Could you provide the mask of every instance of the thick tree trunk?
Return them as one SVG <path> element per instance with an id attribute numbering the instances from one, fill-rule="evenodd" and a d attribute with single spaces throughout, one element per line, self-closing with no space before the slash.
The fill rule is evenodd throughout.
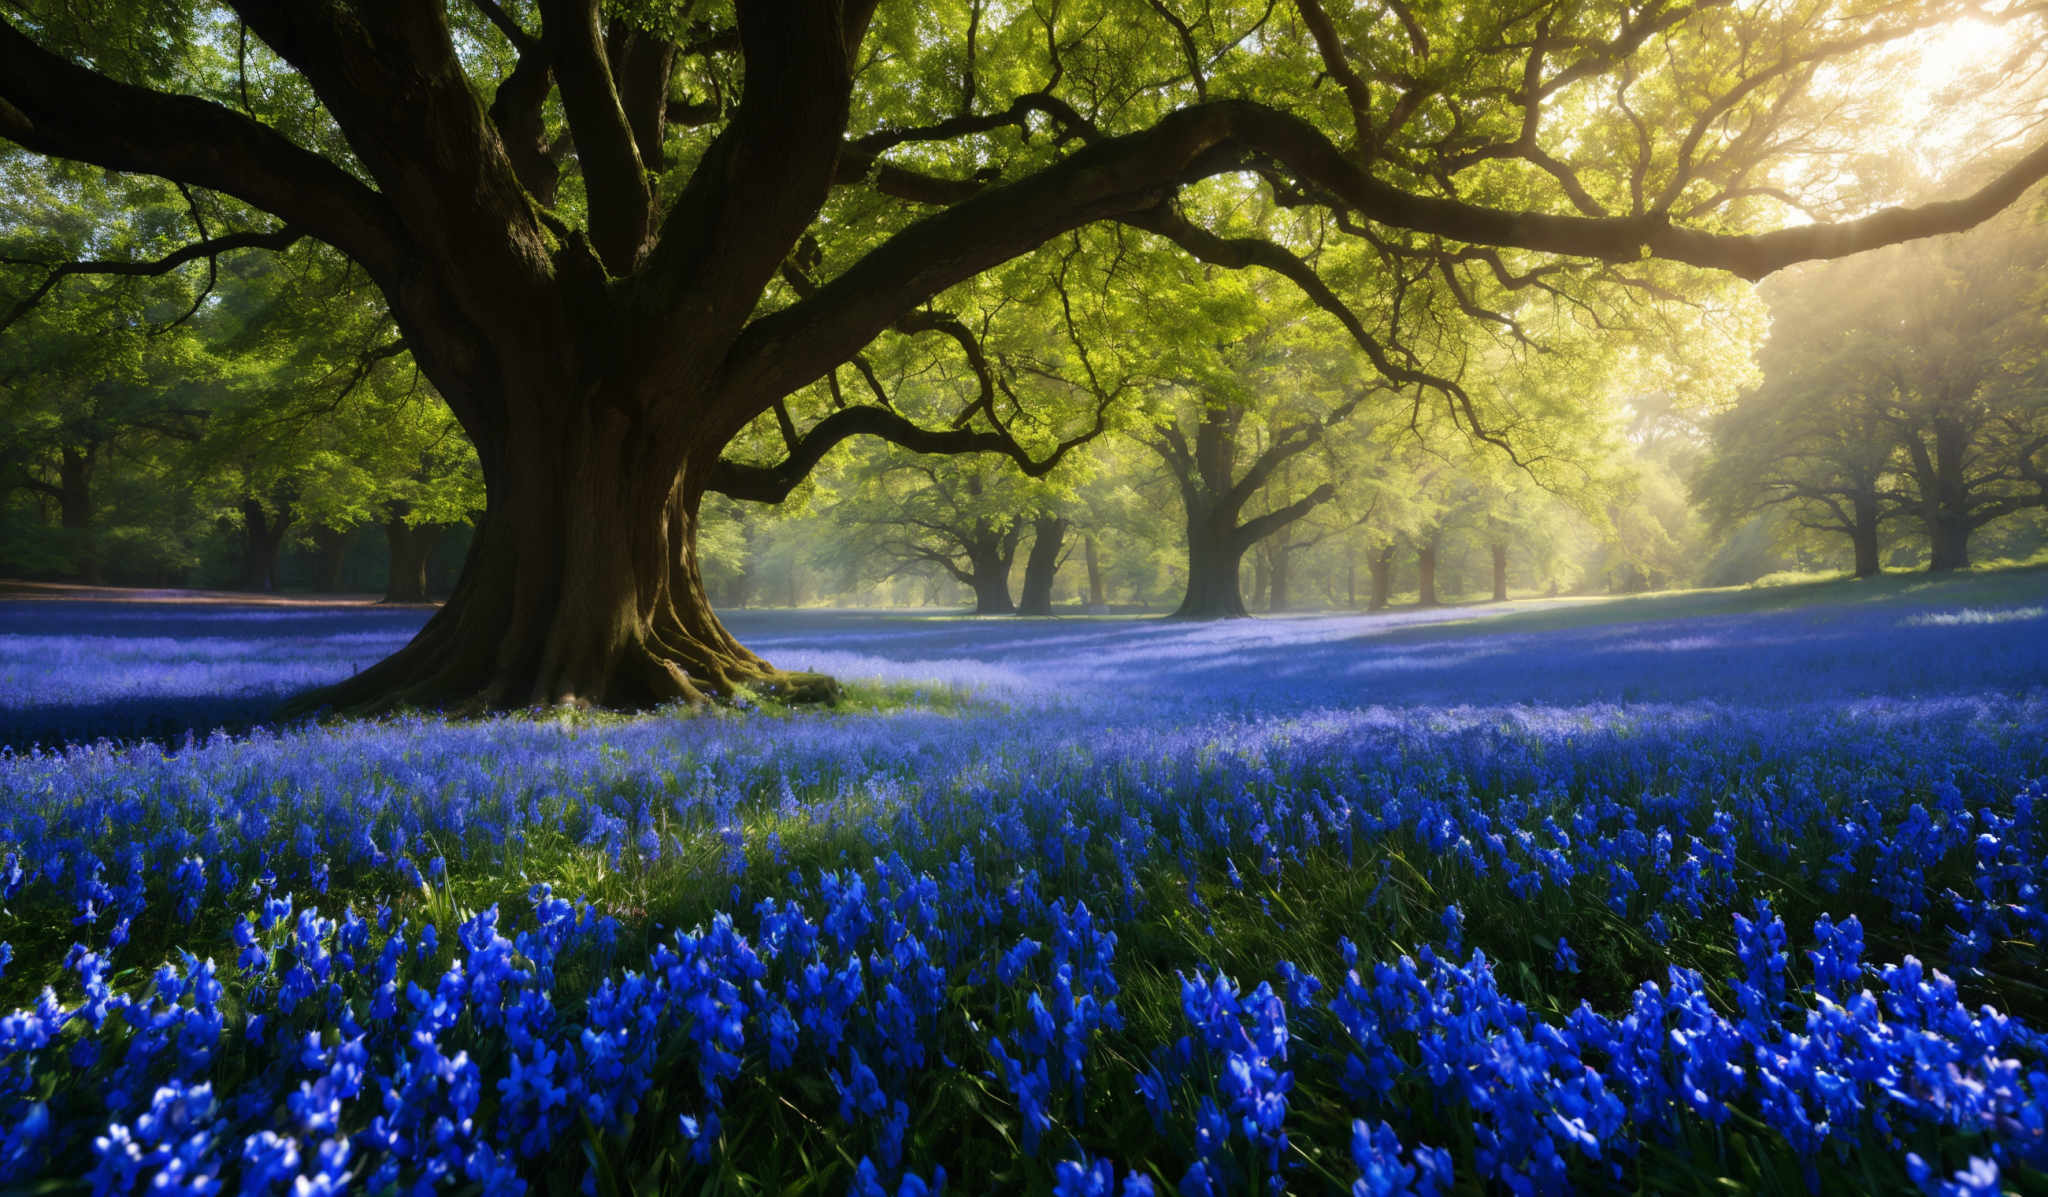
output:
<path id="1" fill-rule="evenodd" d="M 427 565 L 435 546 L 446 530 L 433 524 L 409 525 L 395 512 L 385 522 L 385 532 L 389 555 L 389 569 L 384 603 L 423 603 L 428 601 Z"/>
<path id="2" fill-rule="evenodd" d="M 1968 544 L 1971 531 L 1968 520 L 1948 511 L 1936 511 L 1928 521 L 1927 532 L 1930 544 L 1929 572 L 1948 572 L 1968 567 L 1970 563 Z"/>
<path id="3" fill-rule="evenodd" d="M 720 623 L 708 602 L 695 554 L 702 481 L 672 467 L 617 406 L 593 402 L 545 431 L 530 424 L 480 448 L 488 502 L 453 592 L 410 645 L 348 681 L 296 700 L 292 709 L 382 710 L 397 707 L 445 707 L 460 712 L 565 704 L 639 708 L 679 699 L 695 705 L 745 687 L 795 700 L 829 700 L 836 691 L 829 678 L 778 671 L 738 644 Z"/>
<path id="4" fill-rule="evenodd" d="M 1014 614 L 1016 609 L 1009 590 L 1009 577 L 1013 556 L 1003 551 L 1001 536 L 976 536 L 968 551 L 969 583 L 975 597 L 974 615 Z M 1010 540 L 1012 550 L 1015 542 Z"/>
<path id="5" fill-rule="evenodd" d="M 1498 602 L 1506 601 L 1508 594 L 1508 546 L 1504 543 L 1496 542 L 1490 546 L 1492 569 L 1492 600 Z"/>
<path id="6" fill-rule="evenodd" d="M 1419 604 L 1425 606 L 1438 605 L 1439 600 L 1437 592 L 1438 536 L 1432 535 L 1418 546 Z"/>
<path id="7" fill-rule="evenodd" d="M 1245 547 L 1235 535 L 1234 530 L 1213 526 L 1214 520 L 1190 520 L 1189 532 L 1187 589 L 1182 602 L 1174 614 L 1177 618 L 1241 618 L 1249 615 L 1242 596 L 1240 581 L 1240 566 Z"/>
<path id="8" fill-rule="evenodd" d="M 975 598 L 974 615 L 1007 615 L 1016 613 L 1016 607 L 1008 588 L 1008 568 L 995 566 L 985 559 L 976 563 L 973 573 L 972 587 Z"/>
<path id="9" fill-rule="evenodd" d="M 1065 519 L 1054 516 L 1040 516 L 1033 521 L 1033 542 L 1027 558 L 1018 615 L 1048 616 L 1052 614 L 1053 594 L 1061 550 L 1068 524 Z"/>
<path id="10" fill-rule="evenodd" d="M 1104 581 L 1100 565 L 1096 541 L 1092 534 L 1084 539 L 1084 554 L 1088 580 L 1088 604 L 1091 611 L 1107 607 Z"/>
<path id="11" fill-rule="evenodd" d="M 252 499 L 242 501 L 244 553 L 241 586 L 244 590 L 270 592 L 276 589 L 277 565 L 287 530 L 293 519 L 290 509 L 285 507 L 273 516 Z"/>
<path id="12" fill-rule="evenodd" d="M 1396 546 L 1390 544 L 1369 558 L 1370 592 L 1369 611 L 1384 611 L 1390 606 Z"/>
<path id="13" fill-rule="evenodd" d="M 1854 577 L 1861 578 L 1877 576 L 1881 572 L 1878 503 L 1876 495 L 1857 495 L 1852 502 L 1854 522 L 1851 532 L 1854 556 Z"/>
<path id="14" fill-rule="evenodd" d="M 1239 575 L 1243 553 L 1334 496 L 1334 485 L 1326 483 L 1292 502 L 1239 523 L 1240 513 L 1277 466 L 1315 442 L 1313 436 L 1270 445 L 1240 478 L 1234 467 L 1241 410 L 1205 408 L 1190 453 L 1185 439 L 1175 432 L 1156 447 L 1178 482 L 1187 523 L 1188 568 L 1187 589 L 1176 618 L 1247 617 Z M 1257 597 L 1263 602 L 1270 579 L 1264 553 L 1255 558 Z"/>
<path id="15" fill-rule="evenodd" d="M 1973 527 L 1970 515 L 1969 483 L 1964 470 L 1969 438 L 1968 430 L 1956 421 L 1937 419 L 1934 423 L 1934 449 L 1932 457 L 1932 477 L 1922 484 L 1923 509 L 1930 546 L 1929 572 L 1948 572 L 1969 566 L 1968 544 Z"/>

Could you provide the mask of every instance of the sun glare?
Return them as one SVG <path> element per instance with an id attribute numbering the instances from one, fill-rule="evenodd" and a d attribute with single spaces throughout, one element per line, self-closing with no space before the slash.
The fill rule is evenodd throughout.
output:
<path id="1" fill-rule="evenodd" d="M 2013 139 L 2036 123 L 2048 98 L 2043 92 L 2038 47 L 2029 54 L 2011 26 L 1966 19 L 1919 36 L 1903 47 L 1902 85 L 1898 99 L 1900 115 L 1922 169 L 1937 178 L 1973 155 L 1966 151 Z"/>
<path id="2" fill-rule="evenodd" d="M 1982 163 L 2027 143 L 2048 117 L 2048 79 L 2041 40 L 2033 23 L 1968 19 L 1947 24 L 1823 68 L 1816 75 L 1810 92 L 1824 113 L 1809 142 L 1813 149 L 1786 159 L 1781 178 L 1788 192 L 1805 198 L 1807 210 L 1789 209 L 1781 217 L 1789 224 L 1849 215 L 1950 187 L 1965 164 Z"/>

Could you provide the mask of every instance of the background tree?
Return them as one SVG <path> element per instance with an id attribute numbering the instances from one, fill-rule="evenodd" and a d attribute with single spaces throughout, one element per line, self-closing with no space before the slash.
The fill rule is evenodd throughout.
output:
<path id="1" fill-rule="evenodd" d="M 1072 521 L 1055 508 L 1047 506 L 1034 513 L 1030 523 L 1031 542 L 1025 565 L 1017 613 L 1028 616 L 1049 616 L 1053 614 L 1054 590 L 1059 570 L 1071 545 L 1066 537 Z"/>
<path id="2" fill-rule="evenodd" d="M 976 460 L 908 460 L 887 453 L 869 467 L 847 497 L 842 518 L 861 533 L 865 555 L 890 574 L 920 563 L 943 570 L 972 592 L 975 615 L 1013 614 L 1016 610 L 1010 582 L 1017 551 L 1030 524 L 1021 488 L 991 463 Z"/>
<path id="3" fill-rule="evenodd" d="M 2048 261 L 2048 234 L 2030 214 L 2015 210 L 1965 235 L 1886 249 L 1852 260 L 1801 267 L 1770 286 L 1773 332 L 1761 362 L 1765 382 L 1716 424 L 1713 455 L 1695 489 L 1723 523 L 1764 506 L 1787 504 L 1798 527 L 1847 536 L 1857 577 L 1880 569 L 1884 521 L 1905 513 L 1916 518 L 1934 572 L 1968 565 L 1970 538 L 1978 529 L 2038 501 L 2028 480 L 2029 452 L 2039 452 L 2048 417 L 2034 374 L 2048 347 L 2041 278 Z"/>
<path id="4" fill-rule="evenodd" d="M 336 536 L 366 524 L 382 526 L 387 549 L 386 600 L 424 602 L 426 558 L 444 530 L 462 525 L 481 504 L 474 455 L 446 407 L 418 372 L 379 298 L 333 251 L 309 244 L 277 257 L 244 257 L 221 268 L 217 302 L 206 314 L 206 333 L 219 369 L 203 436 L 193 450 L 194 485 L 213 492 L 244 540 L 242 585 L 252 589 L 274 589 L 282 550 L 296 541 L 310 540 L 332 554 Z"/>
<path id="5" fill-rule="evenodd" d="M 1899 512 L 1895 495 L 1899 449 L 1885 415 L 1889 386 L 1866 375 L 1835 370 L 1842 330 L 1827 327 L 1831 295 L 1814 288 L 1788 284 L 1773 291 L 1773 327 L 1762 363 L 1766 380 L 1713 422 L 1710 455 L 1693 481 L 1693 493 L 1723 532 L 1746 518 L 1773 507 L 1785 507 L 1792 528 L 1847 537 L 1855 577 L 1873 576 L 1881 570 L 1885 523 Z"/>
<path id="6" fill-rule="evenodd" d="M 1152 426 L 1136 435 L 1164 464 L 1184 516 L 1186 591 L 1175 615 L 1184 618 L 1246 617 L 1240 576 L 1247 551 L 1334 498 L 1338 488 L 1319 471 L 1317 481 L 1279 496 L 1266 493 L 1287 480 L 1281 471 L 1324 443 L 1328 431 L 1342 425 L 1368 398 L 1390 385 L 1368 373 L 1351 353 L 1332 348 L 1328 330 L 1284 296 L 1208 268 L 1185 270 L 1170 288 L 1175 319 L 1154 326 L 1164 337 L 1167 375 L 1154 384 Z"/>
<path id="7" fill-rule="evenodd" d="M 1941 572 L 1969 565 L 1969 539 L 1979 528 L 2038 501 L 2026 479 L 2025 440 L 2011 440 L 2011 429 L 2034 427 L 2040 423 L 2044 395 L 2022 378 L 2027 366 L 2048 351 L 2042 278 L 2048 263 L 2048 230 L 2016 211 L 1973 234 L 1889 250 L 1859 263 L 1842 285 L 1878 284 L 1877 310 L 1855 316 L 1865 367 L 1890 382 L 1890 402 L 1883 410 L 1904 450 L 1903 472 L 1910 483 L 1910 499 L 1926 530 L 1929 571 Z"/>
<path id="8" fill-rule="evenodd" d="M 161 181 L 112 178 L 74 165 L 55 170 L 19 151 L 0 152 L 0 327 L 14 326 L 0 345 L 0 485 L 36 504 L 54 507 L 55 520 L 12 520 L 6 540 L 8 564 L 93 582 L 103 581 L 110 548 L 131 568 L 153 557 L 142 545 L 163 538 L 174 505 L 128 504 L 114 511 L 104 490 L 116 457 L 136 474 L 162 473 L 165 453 L 199 434 L 204 353 L 186 320 L 195 310 L 196 290 L 188 279 L 146 274 L 103 274 L 76 278 L 35 306 L 22 301 L 60 266 L 95 251 L 138 256 L 163 252 L 183 230 L 188 210 L 179 190 Z M 109 524 L 133 532 L 108 545 Z"/>
<path id="9" fill-rule="evenodd" d="M 1178 572 L 1185 563 L 1176 541 L 1184 521 L 1178 500 L 1152 452 L 1128 434 L 1099 440 L 1088 446 L 1069 507 L 1080 534 L 1081 601 L 1087 608 L 1104 608 L 1119 602 L 1149 607 L 1156 596 L 1171 595 L 1170 603 L 1178 603 L 1183 588 Z"/>

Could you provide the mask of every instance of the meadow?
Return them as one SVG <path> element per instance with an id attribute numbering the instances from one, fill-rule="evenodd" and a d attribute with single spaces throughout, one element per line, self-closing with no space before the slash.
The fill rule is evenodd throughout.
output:
<path id="1" fill-rule="evenodd" d="M 852 683 L 839 709 L 582 714 L 262 726 L 279 697 L 363 666 L 405 640 L 420 612 L 27 602 L 0 604 L 0 1187 L 169 1192 L 1157 1193 L 2048 1192 L 2048 575 L 2038 571 L 1584 602 L 1200 624 L 1124 619 L 980 620 L 825 612 L 734 614 L 734 632 L 777 664 L 826 670 Z"/>

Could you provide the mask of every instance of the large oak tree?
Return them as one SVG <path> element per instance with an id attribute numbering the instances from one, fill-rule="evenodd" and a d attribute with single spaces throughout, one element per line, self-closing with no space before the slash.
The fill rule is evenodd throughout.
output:
<path id="1" fill-rule="evenodd" d="M 1757 278 L 1786 264 L 1969 226 L 2009 204 L 2048 169 L 2045 147 L 1962 200 L 1784 228 L 1782 160 L 1827 142 L 1829 62 L 1894 42 L 1978 4 L 1801 0 L 1780 6 L 1661 0 L 1357 7 L 1104 0 L 1031 6 L 784 0 L 602 6 L 598 1 L 230 0 L 224 27 L 214 7 L 17 4 L 0 24 L 0 136 L 32 151 L 226 193 L 279 224 L 204 232 L 189 258 L 304 236 L 336 246 L 375 281 L 418 362 L 477 445 L 488 506 L 457 592 L 409 647 L 321 697 L 334 705 L 640 703 L 790 681 L 732 640 L 708 607 L 693 550 L 706 490 L 773 500 L 846 436 L 876 434 L 922 449 L 988 448 L 1032 462 L 989 403 L 954 424 L 922 427 L 880 401 L 845 398 L 808 423 L 789 418 L 785 398 L 828 382 L 882 335 L 954 337 L 947 291 L 1085 224 L 1118 221 L 1209 263 L 1277 271 L 1340 323 L 1382 378 L 1461 404 L 1463 388 L 1406 351 L 1381 295 L 1353 293 L 1313 245 L 1202 222 L 1180 199 L 1209 180 L 1257 185 L 1325 230 L 1453 294 L 1474 320 L 1514 319 L 1498 297 L 1583 284 L 1629 286 L 1650 257 Z M 773 414 L 788 442 L 782 461 L 723 459 L 743 429 Z"/>

